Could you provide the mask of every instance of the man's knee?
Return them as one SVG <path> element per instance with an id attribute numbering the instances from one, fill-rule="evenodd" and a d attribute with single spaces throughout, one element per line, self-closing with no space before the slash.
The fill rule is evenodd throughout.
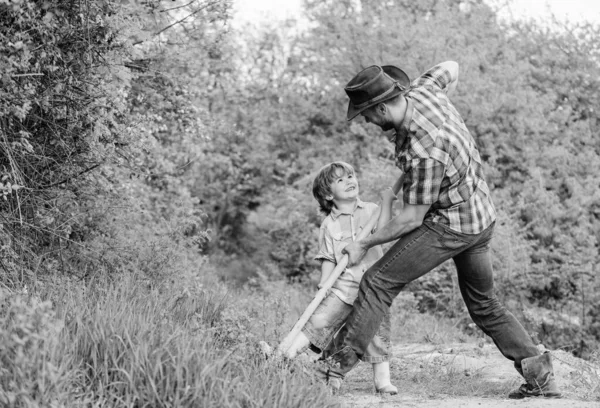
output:
<path id="1" fill-rule="evenodd" d="M 392 287 L 383 280 L 381 278 L 381 273 L 377 270 L 368 270 L 363 277 L 360 283 L 359 290 L 359 296 L 371 300 L 374 298 L 388 305 L 388 308 L 392 303 L 394 298 L 399 293 L 399 289 Z"/>

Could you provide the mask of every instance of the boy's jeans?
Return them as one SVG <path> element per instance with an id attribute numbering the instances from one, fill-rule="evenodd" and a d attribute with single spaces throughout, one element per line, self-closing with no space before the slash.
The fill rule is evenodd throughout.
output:
<path id="1" fill-rule="evenodd" d="M 494 223 L 480 234 L 475 235 L 461 234 L 432 221 L 425 221 L 421 226 L 402 237 L 365 273 L 360 284 L 358 297 L 354 304 L 353 309 L 340 334 L 340 347 L 332 357 L 339 367 L 329 367 L 329 376 L 342 376 L 352 369 L 363 355 L 366 347 L 377 330 L 382 318 L 391 305 L 393 300 L 405 285 L 429 272 L 435 267 L 452 257 L 456 266 L 460 290 L 471 317 L 478 327 L 491 337 L 504 356 L 513 361 L 516 368 L 520 368 L 522 359 L 540 354 L 529 335 L 515 317 L 500 304 L 495 294 L 489 244 L 493 235 Z"/>
<path id="2" fill-rule="evenodd" d="M 323 358 L 330 356 L 339 346 L 336 335 L 350 314 L 353 306 L 346 303 L 339 299 L 335 293 L 330 292 L 316 309 L 313 314 L 304 327 L 302 331 L 312 344 L 323 352 Z M 365 362 L 370 363 L 379 363 L 389 361 L 390 356 L 391 316 L 388 310 L 383 317 L 380 327 L 367 346 L 361 359 Z"/>

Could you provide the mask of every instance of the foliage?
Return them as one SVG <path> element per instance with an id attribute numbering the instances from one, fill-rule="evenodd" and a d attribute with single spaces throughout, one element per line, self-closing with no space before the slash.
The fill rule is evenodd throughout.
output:
<path id="1" fill-rule="evenodd" d="M 110 162 L 118 144 L 124 142 L 119 120 L 124 101 L 117 84 L 123 73 L 123 67 L 106 61 L 122 59 L 123 47 L 115 41 L 108 15 L 115 12 L 111 3 L 75 3 L 64 1 L 42 2 L 20 1 L 0 4 L 0 39 L 3 85 L 0 91 L 1 145 L 0 165 L 4 199 L 0 205 L 2 216 L 3 257 L 6 283 L 14 284 L 39 269 L 44 270 L 71 241 L 76 240 L 73 233 L 80 221 L 80 208 L 103 178 L 90 176 L 104 163 Z"/>
<path id="2" fill-rule="evenodd" d="M 48 295 L 54 299 L 54 312 L 50 301 L 40 302 L 35 296 L 2 294 L 0 317 L 0 335 L 2 342 L 0 380 L 0 398 L 4 406 L 123 406 L 154 405 L 178 407 L 209 406 L 322 407 L 334 405 L 325 386 L 316 384 L 297 367 L 267 362 L 255 348 L 256 339 L 244 322 L 245 312 L 237 309 L 223 287 L 191 275 L 161 286 L 149 285 L 147 279 L 122 274 L 112 284 L 98 279 L 87 285 L 67 280 Z M 258 301 L 242 297 L 252 309 L 260 309 Z M 259 313 L 259 320 L 269 319 L 269 314 Z"/>
<path id="3" fill-rule="evenodd" d="M 557 32 L 529 23 L 503 24 L 487 3 L 472 1 L 381 1 L 325 0 L 304 2 L 308 23 L 302 31 L 293 20 L 261 27 L 230 27 L 229 0 L 160 1 L 152 2 L 97 0 L 0 1 L 0 64 L 3 73 L 0 94 L 0 283 L 13 289 L 27 284 L 36 293 L 74 277 L 97 284 L 86 297 L 60 298 L 67 328 L 60 333 L 79 345 L 74 355 L 89 366 L 71 366 L 74 376 L 59 392 L 69 392 L 74 377 L 98 405 L 113 398 L 152 399 L 146 386 L 181 379 L 188 367 L 201 371 L 202 358 L 211 358 L 215 375 L 229 378 L 236 369 L 245 376 L 270 381 L 277 369 L 235 353 L 228 357 L 213 348 L 240 347 L 255 340 L 257 326 L 268 339 L 277 339 L 282 326 L 269 331 L 249 299 L 247 316 L 234 313 L 206 294 L 184 295 L 164 289 L 172 281 L 191 282 L 200 275 L 216 274 L 262 299 L 265 290 L 296 292 L 289 309 L 300 308 L 319 270 L 314 257 L 320 219 L 311 191 L 312 178 L 323 164 L 343 158 L 357 168 L 363 199 L 377 202 L 380 189 L 393 183 L 396 174 L 391 144 L 359 120 L 348 123 L 344 117 L 347 101 L 342 85 L 359 70 L 374 63 L 397 63 L 413 78 L 436 62 L 451 59 L 460 62 L 460 84 L 452 98 L 478 143 L 499 215 L 492 251 L 499 296 L 546 346 L 564 347 L 586 358 L 600 340 L 600 292 L 598 272 L 600 146 L 595 137 L 599 129 L 598 26 L 570 25 Z M 448 317 L 470 331 L 451 262 L 411 285 L 410 311 Z M 33 321 L 44 315 L 34 333 L 54 325 L 49 308 L 21 305 L 18 313 Z M 136 274 L 147 288 L 113 286 L 124 274 Z M 34 336 L 34 356 L 55 343 Z M 39 374 L 63 382 L 61 365 L 57 370 Z M 280 398 L 259 390 L 252 401 Z M 186 385 L 206 382 L 200 377 L 185 377 Z M 111 326 L 106 316 L 118 316 L 120 325 Z M 205 341 L 188 336 L 204 329 Z M 281 312 L 281 300 L 265 301 Z M 126 308 L 136 310 L 131 316 L 118 313 Z M 16 320 L 4 321 L 12 331 Z M 174 390 L 173 400 L 184 397 Z"/>
<path id="4" fill-rule="evenodd" d="M 12 294 L 3 288 L 0 292 L 0 340 L 2 344 L 0 351 L 0 405 L 9 407 L 50 406 L 58 397 L 66 403 L 73 400 L 72 394 L 73 390 L 72 382 L 77 372 L 68 372 L 69 360 L 55 351 L 59 346 L 58 336 L 62 328 L 62 322 L 56 318 L 50 302 L 42 302 L 25 294 Z"/>

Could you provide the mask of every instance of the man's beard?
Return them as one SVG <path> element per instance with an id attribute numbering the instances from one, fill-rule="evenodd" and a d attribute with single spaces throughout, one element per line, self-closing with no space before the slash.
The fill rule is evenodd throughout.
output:
<path id="1" fill-rule="evenodd" d="M 386 121 L 386 122 L 380 125 L 380 127 L 383 131 L 387 131 L 393 129 L 394 127 L 393 123 L 390 121 Z"/>

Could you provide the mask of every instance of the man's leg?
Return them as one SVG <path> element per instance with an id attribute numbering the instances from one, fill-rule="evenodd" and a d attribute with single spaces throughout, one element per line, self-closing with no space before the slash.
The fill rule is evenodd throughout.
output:
<path id="1" fill-rule="evenodd" d="M 522 359 L 539 355 L 540 353 L 527 332 L 514 316 L 501 305 L 494 291 L 494 280 L 489 247 L 494 227 L 489 227 L 481 236 L 480 240 L 471 247 L 457 255 L 453 259 L 457 268 L 459 286 L 463 298 L 472 319 L 478 327 L 491 337 L 503 355 L 514 362 L 516 368 L 520 369 Z"/>
<path id="2" fill-rule="evenodd" d="M 498 348 L 504 356 L 513 361 L 516 369 L 525 377 L 527 384 L 522 385 L 518 390 L 510 393 L 509 398 L 522 398 L 532 396 L 560 397 L 554 378 L 550 355 L 542 355 L 534 344 L 530 336 L 515 317 L 501 305 L 495 294 L 492 266 L 489 249 L 489 245 L 493 231 L 493 225 L 481 234 L 480 240 L 466 250 L 453 258 L 457 268 L 460 290 L 471 317 L 477 326 L 492 338 Z"/>
<path id="3" fill-rule="evenodd" d="M 352 311 L 339 335 L 341 346 L 333 355 L 333 364 L 325 369 L 328 377 L 342 377 L 356 365 L 379 328 L 382 318 L 389 309 L 393 300 L 405 285 L 425 274 L 446 260 L 451 258 L 470 245 L 469 241 L 456 241 L 444 242 L 443 237 L 443 229 L 430 222 L 426 222 L 420 227 L 404 236 L 385 253 L 383 257 L 370 268 L 363 277 L 360 284 L 358 297 L 354 304 Z M 476 240 L 477 236 L 473 236 L 472 240 Z"/>

